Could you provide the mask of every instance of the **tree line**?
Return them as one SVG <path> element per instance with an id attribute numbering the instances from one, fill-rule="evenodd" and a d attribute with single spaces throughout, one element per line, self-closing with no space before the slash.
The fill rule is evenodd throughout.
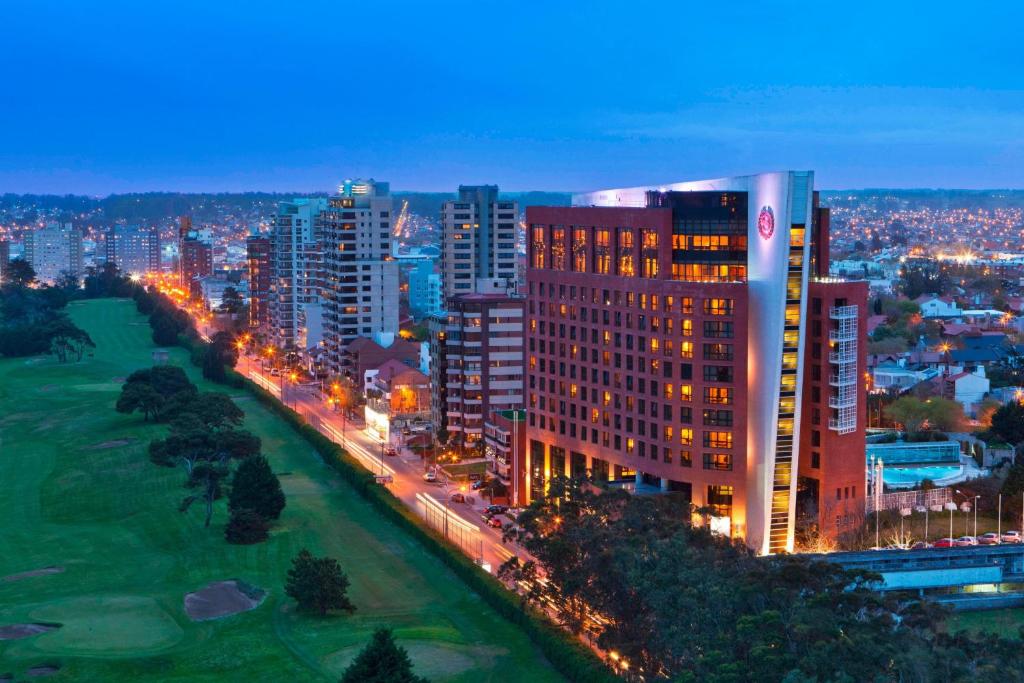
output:
<path id="1" fill-rule="evenodd" d="M 519 528 L 508 532 L 536 559 L 522 563 L 513 557 L 500 568 L 499 577 L 520 586 L 524 603 L 558 606 L 558 619 L 574 633 L 591 632 L 602 651 L 616 654 L 612 661 L 639 680 L 722 683 L 781 681 L 788 683 L 875 681 L 935 681 L 1022 680 L 1024 663 L 1016 653 L 1020 645 L 998 638 L 945 633 L 945 610 L 911 594 L 880 593 L 871 589 L 878 575 L 847 571 L 837 565 L 799 556 L 756 557 L 741 543 L 710 533 L 705 525 L 691 524 L 694 513 L 688 501 L 675 495 L 637 497 L 622 491 L 601 492 L 584 481 L 559 479 L 552 482 L 550 495 L 535 502 L 519 516 Z"/>

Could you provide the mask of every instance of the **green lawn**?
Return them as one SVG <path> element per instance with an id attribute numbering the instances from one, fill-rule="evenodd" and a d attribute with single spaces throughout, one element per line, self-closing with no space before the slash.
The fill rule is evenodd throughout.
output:
<path id="1" fill-rule="evenodd" d="M 1004 638 L 1020 639 L 1020 630 L 1024 623 L 1024 607 L 971 612 L 963 612 L 955 613 L 946 620 L 946 629 L 951 632 L 968 631 L 997 635 Z"/>
<path id="2" fill-rule="evenodd" d="M 151 363 L 150 329 L 129 301 L 104 300 L 71 304 L 70 313 L 98 344 L 94 355 L 77 364 L 60 365 L 50 358 L 0 360 L 0 509 L 0 577 L 54 565 L 67 571 L 0 583 L 0 625 L 27 622 L 59 622 L 62 629 L 20 640 L 0 641 L 0 675 L 11 672 L 21 681 L 28 667 L 56 663 L 63 669 L 49 680 L 255 680 L 294 681 L 335 679 L 377 626 L 394 626 L 399 641 L 409 650 L 418 672 L 436 681 L 552 681 L 561 680 L 528 639 L 494 612 L 406 534 L 377 515 L 285 425 L 244 392 L 231 391 L 247 414 L 246 427 L 263 438 L 263 450 L 280 476 L 289 502 L 269 541 L 255 546 L 230 546 L 222 539 L 226 513 L 220 502 L 210 529 L 203 529 L 200 506 L 183 515 L 176 510 L 184 491 L 182 471 L 152 466 L 145 453 L 148 441 L 166 429 L 113 411 L 120 378 Z M 352 582 L 351 596 L 358 609 L 354 615 L 320 618 L 296 614 L 281 585 L 291 559 L 301 547 L 339 558 Z M 253 612 L 196 624 L 183 613 L 183 595 L 210 582 L 235 577 L 270 591 L 267 600 Z M 210 389 L 180 349 L 174 349 L 171 361 L 184 366 L 201 389 Z"/>

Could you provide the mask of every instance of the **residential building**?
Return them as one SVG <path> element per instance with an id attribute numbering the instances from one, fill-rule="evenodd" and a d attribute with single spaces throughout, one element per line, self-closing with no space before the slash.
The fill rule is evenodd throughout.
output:
<path id="1" fill-rule="evenodd" d="M 417 368 L 419 364 L 420 344 L 397 338 L 386 348 L 369 338 L 360 337 L 348 344 L 342 355 L 342 364 L 345 370 L 342 374 L 350 379 L 353 385 L 364 389 L 373 373 L 386 363 L 393 360 L 411 368 Z"/>
<path id="2" fill-rule="evenodd" d="M 386 362 L 370 375 L 366 389 L 367 400 L 364 411 L 364 415 L 368 429 L 377 434 L 378 438 L 389 441 L 393 422 L 397 420 L 406 421 L 418 418 L 424 418 L 429 415 L 430 401 L 430 379 L 417 369 L 409 367 L 397 360 L 392 359 Z"/>
<path id="3" fill-rule="evenodd" d="M 444 420 L 434 422 L 446 428 L 450 443 L 465 451 L 483 447 L 484 423 L 493 410 L 520 409 L 523 405 L 524 375 L 524 299 L 501 294 L 463 294 L 449 298 L 445 326 L 430 326 L 439 337 L 431 343 L 443 356 L 436 365 L 432 360 L 432 374 L 436 378 L 435 393 L 440 393 L 443 387 L 444 401 L 436 396 L 432 399 L 433 412 L 444 412 Z M 443 370 L 445 375 L 438 377 L 434 365 Z"/>
<path id="4" fill-rule="evenodd" d="M 305 352 L 323 342 L 323 320 L 321 292 L 324 283 L 323 252 L 320 230 L 322 212 L 328 207 L 326 198 L 298 198 L 279 203 L 270 236 L 273 266 L 268 298 L 268 314 L 270 341 L 280 349 L 292 349 Z"/>
<path id="5" fill-rule="evenodd" d="M 83 236 L 81 230 L 68 223 L 63 224 L 51 222 L 44 227 L 27 232 L 24 237 L 24 250 L 25 260 L 33 267 L 38 281 L 45 283 L 54 283 L 66 274 L 80 279 L 83 274 Z"/>
<path id="6" fill-rule="evenodd" d="M 250 296 L 249 311 L 249 324 L 252 329 L 266 330 L 270 321 L 269 312 L 270 294 L 273 277 L 273 252 L 271 238 L 255 233 L 247 237 L 246 250 Z"/>
<path id="7" fill-rule="evenodd" d="M 431 259 L 417 261 L 410 271 L 408 279 L 409 289 L 409 306 L 412 313 L 419 317 L 426 317 L 437 313 L 443 310 L 442 282 L 441 275 L 435 271 L 435 262 Z"/>
<path id="8" fill-rule="evenodd" d="M 485 456 L 491 471 L 500 476 L 509 485 L 508 498 L 511 505 L 518 506 L 526 503 L 526 431 L 525 427 L 526 410 L 493 410 L 484 425 Z"/>
<path id="9" fill-rule="evenodd" d="M 324 317 L 324 357 L 327 368 L 333 375 L 346 372 L 343 355 L 346 347 L 359 337 L 369 337 L 382 346 L 389 346 L 396 338 L 399 327 L 399 281 L 398 266 L 390 252 L 391 216 L 393 205 L 388 183 L 371 180 L 345 181 L 338 195 L 330 198 L 327 207 L 321 213 L 322 227 L 324 284 L 322 290 Z"/>
<path id="10" fill-rule="evenodd" d="M 7 266 L 10 261 L 10 242 L 7 240 L 0 240 L 0 283 L 5 281 L 7 273 Z"/>
<path id="11" fill-rule="evenodd" d="M 517 287 L 516 236 L 518 216 L 518 204 L 513 201 L 500 201 L 498 187 L 493 185 L 460 186 L 457 200 L 444 202 L 441 218 L 443 228 L 442 245 L 442 268 L 445 299 L 459 294 L 474 293 L 514 293 Z"/>
<path id="12" fill-rule="evenodd" d="M 973 372 L 961 371 L 944 377 L 942 389 L 943 397 L 958 402 L 963 406 L 965 414 L 970 416 L 974 415 L 978 407 L 990 390 L 990 381 L 986 376 L 984 366 L 978 365 Z"/>
<path id="13" fill-rule="evenodd" d="M 938 377 L 940 373 L 938 369 L 927 367 L 908 367 L 904 358 L 897 361 L 886 361 L 878 364 L 872 371 L 872 387 L 877 392 L 883 392 L 893 390 L 903 392 L 922 382 L 928 381 Z"/>
<path id="14" fill-rule="evenodd" d="M 947 296 L 940 297 L 935 295 L 921 295 L 915 301 L 920 306 L 922 317 L 927 318 L 955 318 L 961 315 L 961 310 L 952 298 Z"/>
<path id="15" fill-rule="evenodd" d="M 210 276 L 213 272 L 213 251 L 210 244 L 201 240 L 194 236 L 190 236 L 180 242 L 179 262 L 180 266 L 180 280 L 182 288 L 187 290 L 194 296 L 198 296 L 197 282 L 199 278 Z"/>
<path id="16" fill-rule="evenodd" d="M 135 225 L 116 225 L 106 230 L 104 242 L 104 256 L 106 262 L 115 264 L 122 274 L 132 274 L 159 273 L 161 269 L 161 259 L 159 230 L 155 227 L 142 227 Z"/>
<path id="17" fill-rule="evenodd" d="M 822 492 L 838 486 L 850 493 L 843 504 L 863 509 L 863 386 L 845 381 L 862 370 L 866 283 L 828 282 L 828 215 L 818 210 L 812 172 L 783 172 L 741 177 L 601 191 L 573 196 L 573 207 L 531 207 L 527 209 L 529 268 L 527 272 L 527 496 L 540 495 L 553 475 L 588 475 L 632 488 L 680 492 L 697 508 L 707 509 L 712 530 L 742 540 L 761 554 L 794 550 L 798 483 L 808 428 L 843 444 L 835 462 L 814 472 Z M 845 462 L 855 455 L 856 484 L 848 479 L 855 465 Z M 816 408 L 820 412 L 816 426 L 806 413 Z M 845 378 L 837 387 L 828 380 L 834 373 Z M 809 343 L 820 343 L 820 360 Z"/>

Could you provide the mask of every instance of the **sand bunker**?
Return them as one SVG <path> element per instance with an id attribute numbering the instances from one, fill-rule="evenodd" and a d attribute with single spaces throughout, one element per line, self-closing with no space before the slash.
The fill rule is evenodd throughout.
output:
<path id="1" fill-rule="evenodd" d="M 106 441 L 94 444 L 88 448 L 91 450 L 99 450 L 116 448 L 128 445 L 134 442 L 136 439 L 128 438 L 119 439 Z"/>
<path id="2" fill-rule="evenodd" d="M 53 623 L 25 623 L 0 626 L 0 640 L 15 640 L 25 638 L 55 630 L 61 627 L 61 624 Z"/>
<path id="3" fill-rule="evenodd" d="M 228 580 L 212 583 L 197 591 L 185 595 L 184 606 L 187 615 L 194 621 L 204 621 L 223 617 L 254 609 L 260 605 L 266 596 L 266 591 L 237 580 Z"/>
<path id="4" fill-rule="evenodd" d="M 43 665 L 30 668 L 26 671 L 26 675 L 30 677 L 38 677 L 49 676 L 55 674 L 60 670 L 60 665 Z"/>
<path id="5" fill-rule="evenodd" d="M 65 571 L 64 567 L 53 566 L 27 571 L 2 577 L 0 580 L 7 582 L 12 582 L 38 576 L 61 573 Z"/>

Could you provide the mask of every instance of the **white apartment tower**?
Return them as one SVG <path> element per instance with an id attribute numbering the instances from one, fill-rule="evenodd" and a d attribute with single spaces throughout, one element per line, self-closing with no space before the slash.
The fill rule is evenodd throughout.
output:
<path id="1" fill-rule="evenodd" d="M 518 203 L 513 201 L 499 201 L 499 191 L 496 185 L 459 186 L 458 199 L 444 203 L 442 210 L 443 239 L 442 258 L 443 291 L 445 300 L 455 295 L 475 293 L 510 293 L 515 291 L 517 283 L 516 228 L 518 217 Z"/>
<path id="2" fill-rule="evenodd" d="M 323 290 L 325 364 L 331 373 L 339 374 L 343 371 L 345 347 L 357 337 L 367 337 L 386 347 L 394 341 L 399 329 L 399 264 L 392 258 L 390 249 L 392 201 L 388 183 L 371 180 L 345 181 L 338 195 L 330 198 L 321 216 L 324 279 Z"/>
<path id="3" fill-rule="evenodd" d="M 270 235 L 273 271 L 268 300 L 269 327 L 272 341 L 278 348 L 305 351 L 319 344 L 323 338 L 321 303 L 321 289 L 323 282 L 323 264 L 321 238 L 321 214 L 327 207 L 327 198 L 298 198 L 279 204 Z"/>
<path id="4" fill-rule="evenodd" d="M 25 259 L 33 268 L 38 282 L 53 283 L 66 274 L 79 278 L 83 275 L 83 236 L 81 230 L 75 228 L 69 223 L 63 224 L 52 222 L 43 227 L 29 232 L 24 237 Z"/>

